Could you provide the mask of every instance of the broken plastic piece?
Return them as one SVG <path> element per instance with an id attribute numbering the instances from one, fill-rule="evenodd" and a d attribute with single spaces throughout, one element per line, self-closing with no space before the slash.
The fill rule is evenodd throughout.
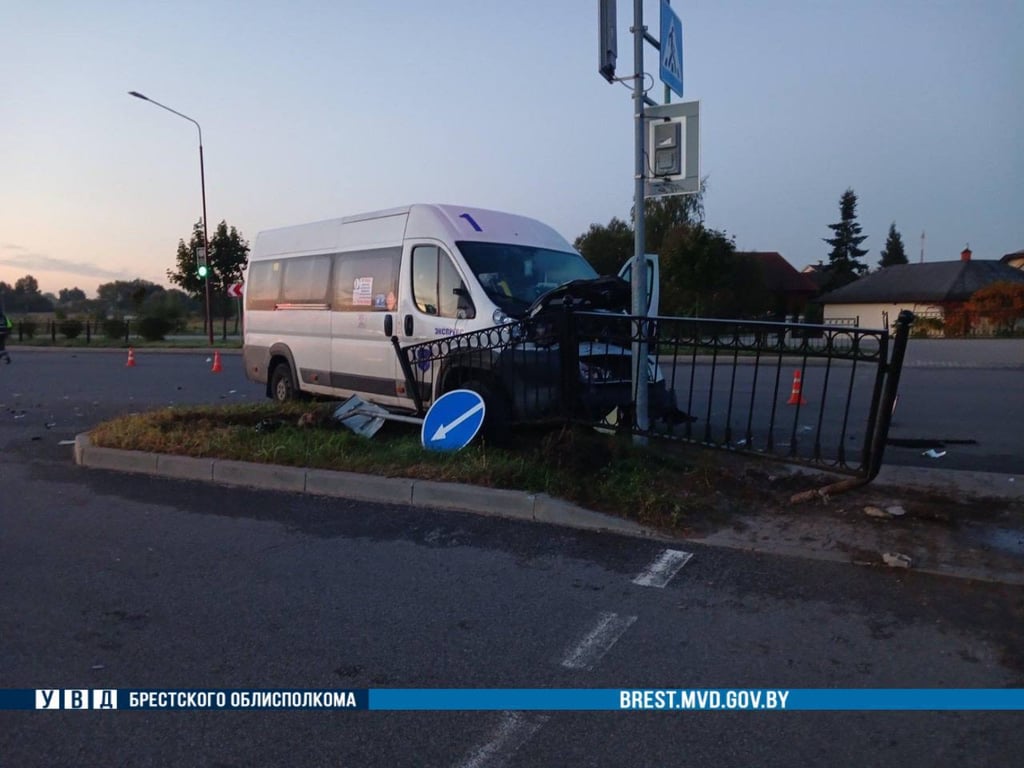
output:
<path id="1" fill-rule="evenodd" d="M 386 409 L 374 404 L 368 403 L 357 396 L 353 395 L 336 409 L 333 414 L 333 418 L 340 422 L 357 434 L 369 438 L 373 437 L 383 424 L 389 413 Z"/>
<path id="2" fill-rule="evenodd" d="M 937 450 L 933 448 L 926 451 L 922 453 L 922 456 L 933 458 L 939 458 L 946 455 L 946 451 L 942 450 Z"/>

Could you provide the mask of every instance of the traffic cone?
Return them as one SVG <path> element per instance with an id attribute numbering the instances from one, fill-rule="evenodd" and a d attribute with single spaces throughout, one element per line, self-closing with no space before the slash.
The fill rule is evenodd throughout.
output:
<path id="1" fill-rule="evenodd" d="M 790 398 L 787 402 L 787 405 L 805 405 L 807 402 L 802 395 L 801 374 L 799 370 L 794 371 L 794 375 Z"/>
<path id="2" fill-rule="evenodd" d="M 135 367 L 136 365 L 134 353 L 133 349 L 129 347 L 127 360 L 126 367 Z"/>
<path id="3" fill-rule="evenodd" d="M 211 372 L 216 373 L 220 373 L 222 369 L 221 359 L 219 351 L 215 351 Z"/>

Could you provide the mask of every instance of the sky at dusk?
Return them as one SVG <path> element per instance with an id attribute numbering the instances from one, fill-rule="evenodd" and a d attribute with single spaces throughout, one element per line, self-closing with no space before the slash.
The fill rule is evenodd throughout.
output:
<path id="1" fill-rule="evenodd" d="M 252 243 L 259 230 L 420 202 L 445 202 L 506 210 L 542 219 L 571 241 L 595 223 L 629 217 L 633 199 L 633 108 L 629 86 L 607 83 L 598 73 L 598 0 L 353 0 L 114 2 L 0 0 L 0 280 L 11 283 L 31 273 L 45 293 L 78 286 L 91 296 L 102 282 L 139 277 L 166 285 L 178 244 L 203 213 L 196 125 L 127 94 L 135 89 L 201 124 L 210 229 L 224 219 Z M 891 222 L 901 231 L 909 259 L 930 261 L 952 260 L 969 243 L 975 258 L 994 259 L 1024 248 L 1024 8 L 1022 0 L 729 0 L 673 0 L 684 29 L 684 99 L 701 101 L 701 175 L 707 177 L 706 223 L 733 236 L 739 250 L 778 250 L 797 268 L 828 258 L 828 224 L 839 220 L 839 198 L 848 187 L 856 191 L 869 266 L 876 267 Z M 618 0 L 618 75 L 632 75 L 632 0 Z M 655 49 L 645 44 L 651 98 L 664 100 Z M 657 38 L 659 3 L 643 0 L 645 23 Z"/>

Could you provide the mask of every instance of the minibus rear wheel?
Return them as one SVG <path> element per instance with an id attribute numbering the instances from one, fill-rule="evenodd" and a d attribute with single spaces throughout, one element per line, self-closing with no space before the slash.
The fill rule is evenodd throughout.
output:
<path id="1" fill-rule="evenodd" d="M 282 361 L 275 366 L 272 373 L 270 381 L 270 393 L 272 398 L 279 403 L 284 403 L 298 399 L 293 375 L 290 366 L 286 361 Z"/>

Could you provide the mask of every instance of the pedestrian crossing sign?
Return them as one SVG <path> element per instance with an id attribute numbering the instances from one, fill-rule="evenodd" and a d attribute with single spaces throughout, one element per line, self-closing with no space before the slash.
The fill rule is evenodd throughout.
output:
<path id="1" fill-rule="evenodd" d="M 661 31 L 660 42 L 660 80 L 681 98 L 683 94 L 683 50 L 682 25 L 679 18 L 671 8 L 667 0 L 661 0 L 660 27 Z"/>

